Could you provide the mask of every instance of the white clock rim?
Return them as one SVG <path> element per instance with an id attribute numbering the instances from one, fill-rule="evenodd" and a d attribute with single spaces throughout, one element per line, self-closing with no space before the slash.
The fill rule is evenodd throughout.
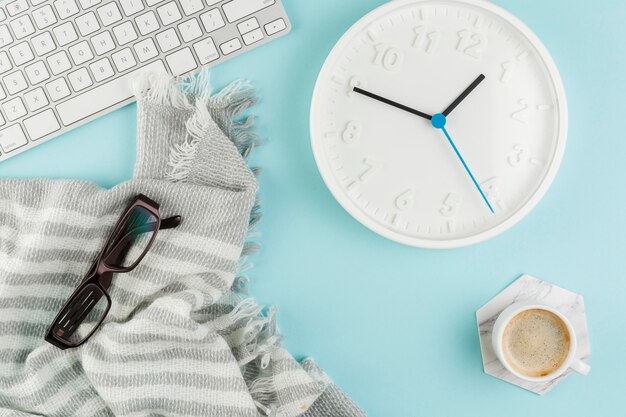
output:
<path id="1" fill-rule="evenodd" d="M 516 28 L 534 47 L 548 70 L 556 95 L 559 114 L 559 121 L 556 148 L 548 170 L 539 186 L 531 197 L 513 214 L 507 219 L 491 228 L 467 237 L 448 239 L 429 239 L 407 236 L 385 227 L 364 213 L 344 192 L 334 178 L 332 168 L 324 155 L 322 135 L 315 121 L 319 112 L 318 103 L 321 88 L 326 81 L 331 65 L 336 62 L 336 56 L 354 39 L 354 35 L 381 16 L 407 5 L 439 1 L 437 0 L 391 0 L 390 2 L 375 9 L 360 19 L 345 32 L 328 55 L 318 75 L 311 102 L 310 119 L 310 128 L 311 144 L 315 161 L 322 178 L 334 197 L 349 214 L 367 228 L 386 238 L 399 243 L 425 249 L 450 249 L 470 246 L 493 238 L 512 228 L 534 209 L 553 183 L 563 158 L 568 134 L 568 110 L 566 94 L 560 74 L 553 58 L 543 43 L 526 24 L 506 10 L 485 0 L 443 0 L 442 2 L 456 3 L 478 7 L 495 14 Z"/>

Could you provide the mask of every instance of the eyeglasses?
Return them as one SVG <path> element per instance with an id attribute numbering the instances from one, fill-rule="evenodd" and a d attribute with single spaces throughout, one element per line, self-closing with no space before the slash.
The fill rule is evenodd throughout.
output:
<path id="1" fill-rule="evenodd" d="M 107 291 L 111 283 L 113 273 L 124 273 L 132 271 L 142 260 L 150 249 L 159 230 L 175 228 L 181 223 L 181 216 L 176 216 L 161 220 L 159 213 L 159 205 L 143 195 L 138 195 L 121 216 L 98 257 L 82 282 L 61 309 L 48 329 L 45 340 L 61 349 L 78 347 L 87 341 L 95 332 L 103 322 L 111 307 L 111 299 Z"/>

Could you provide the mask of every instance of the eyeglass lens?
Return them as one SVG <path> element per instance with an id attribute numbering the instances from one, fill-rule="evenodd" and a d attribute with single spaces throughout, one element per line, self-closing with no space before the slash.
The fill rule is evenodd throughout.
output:
<path id="1" fill-rule="evenodd" d="M 102 290 L 96 285 L 88 283 L 66 308 L 61 314 L 59 319 L 54 324 L 53 333 L 56 337 L 65 341 L 71 344 L 78 344 L 87 338 L 102 320 L 107 311 L 108 304 L 108 300 Z"/>
<path id="2" fill-rule="evenodd" d="M 128 268 L 135 265 L 140 257 L 145 253 L 154 236 L 158 222 L 156 217 L 149 211 L 142 207 L 134 207 L 129 214 L 108 248 L 105 257 L 105 263 L 112 267 Z"/>

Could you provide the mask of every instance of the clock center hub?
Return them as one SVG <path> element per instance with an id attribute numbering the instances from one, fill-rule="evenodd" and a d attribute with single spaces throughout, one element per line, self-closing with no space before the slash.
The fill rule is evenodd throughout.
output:
<path id="1" fill-rule="evenodd" d="M 439 113 L 432 116 L 431 122 L 432 126 L 438 129 L 441 129 L 446 125 L 447 121 L 446 117 L 442 114 Z"/>

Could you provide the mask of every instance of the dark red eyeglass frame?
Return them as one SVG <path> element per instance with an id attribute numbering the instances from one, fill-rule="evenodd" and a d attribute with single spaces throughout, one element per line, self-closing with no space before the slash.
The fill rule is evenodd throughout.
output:
<path id="1" fill-rule="evenodd" d="M 118 221 L 100 253 L 84 279 L 78 287 L 72 294 L 60 310 L 49 327 L 45 337 L 46 341 L 61 349 L 75 348 L 85 343 L 101 325 L 108 314 L 111 306 L 111 299 L 108 293 L 113 273 L 124 273 L 132 271 L 143 259 L 150 249 L 156 238 L 158 231 L 177 227 L 181 223 L 182 217 L 176 216 L 161 220 L 159 212 L 159 204 L 140 193 L 126 209 Z M 154 231 L 148 243 L 141 254 L 133 264 L 127 267 L 115 266 L 115 263 L 124 257 L 130 248 L 128 244 L 120 245 L 126 241 L 120 240 L 116 246 L 111 248 L 112 243 L 120 236 L 129 217 L 135 208 L 142 208 L 155 217 L 155 222 L 149 225 L 149 231 Z M 93 307 L 80 310 L 86 299 L 79 303 L 81 295 L 86 288 L 94 285 L 101 291 L 90 305 L 95 306 L 104 295 L 107 305 L 103 315 L 95 327 L 83 339 L 76 343 L 72 343 L 55 332 L 59 320 L 67 314 L 74 318 L 79 315 L 72 327 L 78 327 L 87 316 Z"/>

